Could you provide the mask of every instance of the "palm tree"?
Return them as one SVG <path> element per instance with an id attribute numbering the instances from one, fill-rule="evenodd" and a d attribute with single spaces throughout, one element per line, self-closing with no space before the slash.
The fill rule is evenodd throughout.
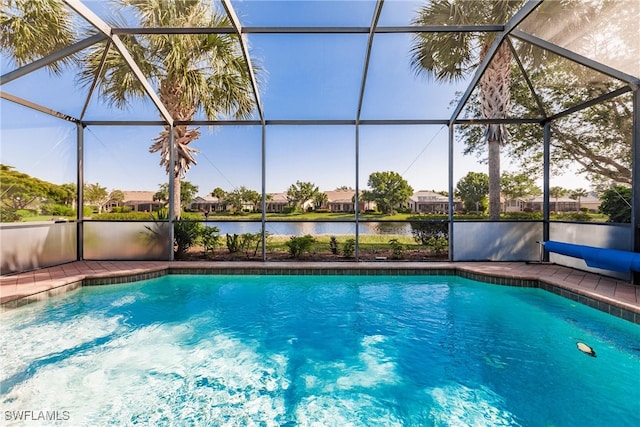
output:
<path id="1" fill-rule="evenodd" d="M 176 121 L 192 121 L 198 111 L 203 111 L 209 120 L 216 120 L 223 116 L 232 116 L 237 119 L 249 117 L 255 106 L 249 69 L 238 42 L 237 37 L 225 34 L 199 34 L 195 35 L 139 35 L 135 38 L 123 38 L 123 42 L 142 71 L 157 89 L 161 101 Z M 140 27 L 148 28 L 161 27 L 187 27 L 202 28 L 231 27 L 231 23 L 225 15 L 213 8 L 210 1 L 168 0 L 121 0 L 122 5 L 137 15 Z M 99 68 L 104 48 L 97 47 L 89 51 L 79 80 L 86 85 L 90 85 L 98 75 L 101 94 L 117 107 L 124 107 L 136 98 L 143 98 L 145 94 L 143 86 L 134 76 L 124 59 L 114 50 L 109 50 L 103 69 Z M 170 127 L 166 126 L 154 140 L 150 152 L 160 152 L 162 164 L 174 182 L 174 214 L 177 219 L 180 215 L 180 182 L 195 161 L 197 150 L 188 145 L 200 137 L 200 130 L 186 125 L 176 125 L 173 130 L 174 134 L 176 161 L 174 170 L 170 171 Z"/>
<path id="2" fill-rule="evenodd" d="M 581 198 L 583 197 L 587 197 L 589 193 L 588 192 L 588 191 L 583 188 L 577 188 L 579 189 L 572 190 L 569 197 L 574 200 L 578 200 L 578 212 L 580 211 L 581 205 Z"/>
<path id="3" fill-rule="evenodd" d="M 19 66 L 23 66 L 70 45 L 76 41 L 70 12 L 60 0 L 0 0 L 0 49 L 6 54 Z M 49 64 L 48 68 L 55 73 L 61 73 L 62 65 L 71 63 L 75 59 L 71 56 L 62 60 Z"/>
<path id="4" fill-rule="evenodd" d="M 328 196 L 326 193 L 318 191 L 314 196 L 313 201 L 314 199 L 314 205 L 315 209 L 319 209 L 325 207 L 328 203 Z"/>
<path id="5" fill-rule="evenodd" d="M 475 72 L 476 65 L 482 62 L 495 38 L 495 33 L 437 32 L 416 34 L 411 52 L 411 64 L 417 73 L 423 73 L 440 81 L 457 81 Z M 488 25 L 506 23 L 526 1 L 524 0 L 430 0 L 418 11 L 413 25 Z M 554 34 L 546 35 L 545 40 L 554 43 L 559 40 L 566 40 L 566 34 L 581 34 L 581 28 L 595 17 L 607 2 L 582 2 L 578 0 L 558 0 L 541 3 L 535 10 L 539 12 L 529 25 L 537 25 L 547 28 L 563 28 Z M 505 118 L 508 112 L 511 96 L 511 51 L 506 43 L 501 43 L 479 82 L 481 111 L 484 118 L 491 119 Z M 485 133 L 488 151 L 489 187 L 489 219 L 499 219 L 500 203 L 500 149 L 509 136 L 506 127 L 500 124 L 489 124 Z M 548 55 L 545 51 L 523 42 L 517 48 L 521 58 L 528 58 L 532 66 L 537 67 L 542 63 L 555 60 L 553 55 Z M 571 10 L 574 15 L 567 23 L 565 10 Z M 567 61 L 559 60 L 566 66 Z"/>
<path id="6" fill-rule="evenodd" d="M 123 201 L 124 203 L 125 196 L 124 192 L 122 190 L 116 189 L 112 191 L 111 191 L 109 195 L 109 200 L 107 201 L 111 204 L 115 204 L 118 208 Z"/>
<path id="7" fill-rule="evenodd" d="M 567 193 L 568 190 L 562 187 L 558 186 L 554 186 L 549 189 L 549 195 L 555 199 L 555 212 L 558 212 L 558 199 Z"/>
<path id="8" fill-rule="evenodd" d="M 483 60 L 495 38 L 495 33 L 469 33 L 441 32 L 439 33 L 419 33 L 415 37 L 411 52 L 412 67 L 419 73 L 424 73 L 440 81 L 458 81 L 475 71 L 475 66 Z M 500 0 L 496 1 L 474 0 L 433 0 L 419 10 L 412 24 L 421 26 L 438 25 L 492 24 L 506 22 L 523 3 L 523 0 Z M 479 82 L 482 114 L 486 119 L 506 119 L 510 101 L 511 64 L 512 54 L 507 43 L 502 43 Z M 504 124 L 489 124 L 485 133 L 488 149 L 489 201 L 489 218 L 493 220 L 500 219 L 500 146 L 506 142 L 508 133 Z M 479 54 L 475 54 L 474 49 L 479 46 Z"/>

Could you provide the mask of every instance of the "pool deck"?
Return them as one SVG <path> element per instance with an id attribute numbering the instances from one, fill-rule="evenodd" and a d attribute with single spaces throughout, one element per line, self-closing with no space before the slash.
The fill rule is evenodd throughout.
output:
<path id="1" fill-rule="evenodd" d="M 229 262 L 213 261 L 209 262 L 127 261 L 78 261 L 21 273 L 0 276 L 0 312 L 76 289 L 84 285 L 98 285 L 146 279 L 172 273 L 183 274 L 361 274 L 371 275 L 382 274 L 412 275 L 429 274 L 452 274 L 503 285 L 539 287 L 633 322 L 640 325 L 640 287 L 620 280 L 553 264 L 514 262 L 301 262 Z"/>

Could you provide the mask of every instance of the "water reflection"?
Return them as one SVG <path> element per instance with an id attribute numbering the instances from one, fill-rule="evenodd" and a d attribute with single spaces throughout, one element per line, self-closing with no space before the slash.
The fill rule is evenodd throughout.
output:
<path id="1" fill-rule="evenodd" d="M 355 223 L 351 222 L 295 222 L 275 221 L 266 223 L 266 231 L 272 235 L 300 236 L 308 234 L 313 235 L 354 235 L 356 230 Z M 404 222 L 362 222 L 358 224 L 359 234 L 366 235 L 411 235 L 411 224 Z M 219 228 L 222 235 L 227 234 L 257 233 L 261 231 L 261 222 L 245 222 L 235 221 L 223 222 L 209 221 L 205 223 L 208 226 L 215 226 Z"/>

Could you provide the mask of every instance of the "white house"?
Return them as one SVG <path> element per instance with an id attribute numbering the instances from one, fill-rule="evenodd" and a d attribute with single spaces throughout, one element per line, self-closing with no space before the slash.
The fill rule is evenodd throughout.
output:
<path id="1" fill-rule="evenodd" d="M 326 191 L 324 192 L 327 196 L 328 201 L 326 206 L 330 212 L 355 212 L 355 205 L 354 200 L 355 194 L 355 190 L 351 189 L 338 189 L 340 190 Z M 363 201 L 359 200 L 360 211 L 369 208 Z"/>
<path id="2" fill-rule="evenodd" d="M 412 212 L 419 213 L 448 213 L 449 197 L 432 191 L 421 190 L 412 195 L 409 200 L 409 206 Z M 460 201 L 454 199 L 454 210 L 460 209 L 461 205 Z"/>
<path id="3" fill-rule="evenodd" d="M 150 212 L 162 207 L 166 204 L 161 201 L 154 201 L 153 197 L 156 193 L 152 191 L 123 191 L 124 195 L 124 199 L 122 203 L 123 206 L 129 206 L 133 211 Z"/>
<path id="4" fill-rule="evenodd" d="M 189 205 L 189 209 L 193 211 L 208 212 L 206 213 L 220 211 L 224 209 L 221 203 L 219 198 L 209 195 L 204 196 L 198 196 L 193 199 Z"/>

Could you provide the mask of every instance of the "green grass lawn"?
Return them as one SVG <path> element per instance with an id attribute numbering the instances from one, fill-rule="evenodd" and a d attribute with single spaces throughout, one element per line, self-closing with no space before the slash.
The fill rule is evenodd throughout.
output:
<path id="1" fill-rule="evenodd" d="M 75 217 L 60 216 L 42 215 L 34 215 L 30 216 L 26 216 L 21 218 L 21 222 L 28 222 L 47 221 L 52 222 L 56 220 L 62 221 L 67 220 L 67 221 L 71 221 L 75 220 Z"/>

